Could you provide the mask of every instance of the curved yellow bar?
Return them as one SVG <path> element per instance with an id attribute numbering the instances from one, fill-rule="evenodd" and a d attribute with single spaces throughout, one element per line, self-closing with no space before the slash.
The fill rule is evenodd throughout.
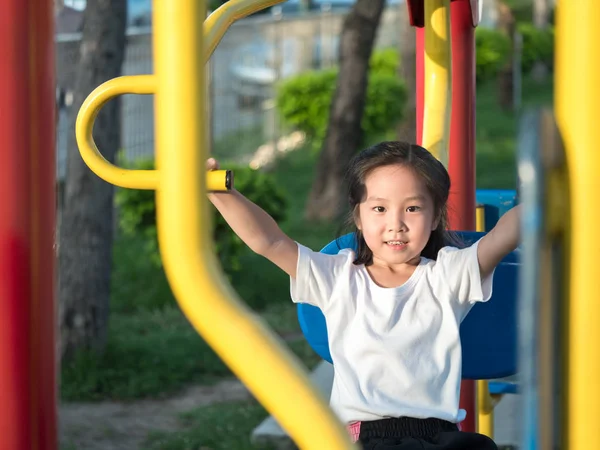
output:
<path id="1" fill-rule="evenodd" d="M 95 144 L 92 133 L 96 117 L 103 106 L 114 97 L 125 94 L 153 94 L 155 90 L 155 79 L 153 75 L 136 75 L 119 77 L 108 81 L 99 86 L 87 97 L 79 111 L 76 122 L 76 139 L 81 156 L 90 169 L 101 178 L 110 183 L 121 187 L 139 189 L 156 189 L 158 182 L 158 177 L 155 170 L 130 170 L 117 167 L 104 158 Z"/>
<path id="2" fill-rule="evenodd" d="M 157 195 L 157 219 L 160 248 L 166 274 L 181 308 L 195 328 L 302 449 L 331 450 L 355 448 L 346 432 L 317 390 L 313 387 L 300 363 L 268 329 L 239 299 L 222 274 L 219 263 L 215 257 L 211 236 L 212 222 L 206 192 L 204 128 L 198 124 L 204 124 L 204 61 L 189 56 L 201 54 L 204 34 L 198 25 L 205 15 L 204 1 L 193 0 L 155 1 L 153 14 L 155 63 L 157 84 L 156 105 L 157 167 L 160 179 Z"/>
<path id="3" fill-rule="evenodd" d="M 253 13 L 274 5 L 281 3 L 286 0 L 230 0 L 214 11 L 204 22 L 204 59 L 206 63 L 211 56 L 227 30 L 234 22 Z"/>
<path id="4" fill-rule="evenodd" d="M 93 172 L 108 183 L 125 188 L 152 190 L 158 187 L 158 176 L 156 170 L 136 170 L 124 169 L 112 164 L 103 157 L 96 145 L 92 133 L 96 117 L 103 106 L 114 97 L 125 94 L 155 94 L 155 77 L 151 75 L 117 77 L 102 84 L 93 91 L 85 100 L 78 114 L 76 124 L 76 138 L 81 155 L 84 161 Z M 230 190 L 233 186 L 233 175 L 230 171 L 220 170 L 211 172 L 207 179 L 207 190 L 212 191 Z"/>
<path id="5" fill-rule="evenodd" d="M 423 146 L 445 164 L 447 164 L 449 143 L 452 98 L 451 93 L 451 59 L 450 0 L 425 0 L 425 45 L 424 68 L 425 85 L 424 90 L 423 133 L 422 139 Z"/>
<path id="6" fill-rule="evenodd" d="M 569 193 L 569 217 L 564 219 L 568 227 L 566 260 L 568 279 L 566 288 L 568 293 L 567 338 L 566 392 L 567 408 L 561 415 L 565 421 L 562 448 L 569 450 L 589 448 L 597 439 L 597 419 L 600 415 L 600 384 L 596 381 L 600 371 L 600 302 L 598 298 L 598 277 L 600 272 L 597 258 L 600 253 L 600 241 L 598 237 L 598 225 L 600 221 L 600 154 L 597 149 L 600 138 L 600 128 L 597 121 L 600 116 L 600 45 L 599 6 L 596 0 L 560 1 L 557 6 L 555 96 L 555 110 L 558 126 L 564 141 L 569 185 L 564 187 Z"/>

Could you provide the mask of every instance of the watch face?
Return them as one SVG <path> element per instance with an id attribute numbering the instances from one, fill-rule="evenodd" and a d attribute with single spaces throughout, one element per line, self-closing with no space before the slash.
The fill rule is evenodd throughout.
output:
<path id="1" fill-rule="evenodd" d="M 471 9 L 472 15 L 472 20 L 473 26 L 477 26 L 479 23 L 481 19 L 482 15 L 482 11 L 483 1 L 481 0 L 470 0 Z"/>

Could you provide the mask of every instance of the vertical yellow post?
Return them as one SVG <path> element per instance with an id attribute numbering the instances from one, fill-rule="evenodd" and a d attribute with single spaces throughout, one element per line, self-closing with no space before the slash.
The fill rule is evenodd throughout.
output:
<path id="1" fill-rule="evenodd" d="M 451 91 L 452 82 L 450 12 L 450 0 L 425 0 L 425 47 L 424 68 L 425 78 L 424 97 L 423 130 L 422 143 L 435 157 L 447 165 L 448 157 L 452 98 Z"/>
<path id="2" fill-rule="evenodd" d="M 566 261 L 568 268 L 568 312 L 565 316 L 567 357 L 566 372 L 566 409 L 563 413 L 564 423 L 562 449 L 575 450 L 590 448 L 597 439 L 597 421 L 600 416 L 600 385 L 597 381 L 600 370 L 600 302 L 597 294 L 600 271 L 597 258 L 600 253 L 600 240 L 598 236 L 598 225 L 600 221 L 600 154 L 597 149 L 600 139 L 600 127 L 598 123 L 600 108 L 600 11 L 597 0 L 560 1 L 557 6 L 555 107 L 558 126 L 564 142 L 569 183 L 569 211 Z"/>
<path id="3" fill-rule="evenodd" d="M 478 432 L 493 439 L 494 435 L 494 405 L 489 390 L 489 384 L 487 380 L 477 380 L 477 403 L 478 407 L 477 416 L 478 420 L 477 427 Z"/>
<path id="4" fill-rule="evenodd" d="M 491 398 L 489 390 L 489 384 L 487 380 L 477 380 L 477 428 L 478 432 L 492 438 L 494 434 L 494 415 L 492 398 Z M 485 209 L 484 205 L 477 205 L 476 210 L 476 231 L 481 232 L 486 231 L 485 220 Z"/>
<path id="5" fill-rule="evenodd" d="M 153 16 L 154 34 L 153 38 L 156 85 L 155 100 L 156 128 L 156 163 L 159 180 L 157 188 L 157 226 L 162 259 L 169 282 L 181 308 L 197 331 L 276 419 L 301 449 L 355 449 L 346 431 L 309 380 L 299 362 L 285 347 L 239 299 L 223 276 L 213 250 L 211 217 L 206 196 L 206 186 L 204 120 L 205 72 L 204 68 L 203 25 L 206 10 L 204 0 L 155 0 Z"/>
<path id="6" fill-rule="evenodd" d="M 484 205 L 478 204 L 476 207 L 476 231 L 479 232 L 485 232 L 486 230 L 485 219 L 485 209 Z"/>

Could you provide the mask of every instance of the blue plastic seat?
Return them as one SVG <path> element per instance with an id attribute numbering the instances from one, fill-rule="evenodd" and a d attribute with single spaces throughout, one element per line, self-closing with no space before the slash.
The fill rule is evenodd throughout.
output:
<path id="1" fill-rule="evenodd" d="M 475 380 L 501 378 L 516 374 L 517 368 L 517 280 L 519 263 L 517 253 L 513 252 L 502 261 L 497 268 L 494 277 L 492 298 L 488 302 L 475 305 L 462 323 L 460 330 L 463 354 L 462 378 Z M 306 304 L 298 304 L 297 309 L 300 326 L 309 344 L 318 355 L 325 360 L 332 363 L 328 345 L 326 321 L 319 308 Z M 334 254 L 345 248 L 356 248 L 355 235 L 351 233 L 333 241 L 321 250 L 323 253 Z M 457 232 L 467 246 L 475 242 L 486 233 L 473 232 Z"/>

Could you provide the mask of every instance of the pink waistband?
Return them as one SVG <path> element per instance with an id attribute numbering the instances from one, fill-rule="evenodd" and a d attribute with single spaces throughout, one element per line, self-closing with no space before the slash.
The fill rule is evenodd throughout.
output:
<path id="1" fill-rule="evenodd" d="M 360 434 L 361 422 L 353 422 L 355 423 L 348 424 L 346 428 L 351 437 L 353 441 L 353 442 L 357 442 L 359 438 Z"/>

